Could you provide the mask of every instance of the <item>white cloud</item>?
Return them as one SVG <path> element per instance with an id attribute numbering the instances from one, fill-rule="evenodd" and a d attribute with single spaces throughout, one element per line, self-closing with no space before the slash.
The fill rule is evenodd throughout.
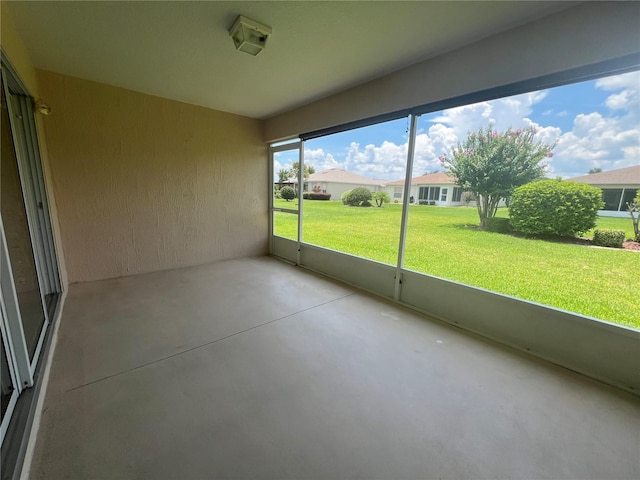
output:
<path id="1" fill-rule="evenodd" d="M 617 94 L 613 94 L 608 97 L 605 103 L 608 108 L 612 110 L 624 110 L 628 109 L 635 103 L 637 103 L 637 91 L 627 89 Z"/>
<path id="2" fill-rule="evenodd" d="M 606 91 L 612 91 L 629 88 L 636 90 L 640 89 L 640 71 L 635 71 L 629 73 L 607 77 L 596 80 L 596 87 Z"/>
<path id="3" fill-rule="evenodd" d="M 433 120 L 451 127 L 459 138 L 465 138 L 468 133 L 476 130 L 480 127 L 486 127 L 490 123 L 494 123 L 494 128 L 500 131 L 506 131 L 509 127 L 516 129 L 526 126 L 525 120 L 533 111 L 533 107 L 540 102 L 547 96 L 548 92 L 545 90 L 536 92 L 531 92 L 510 97 L 483 102 L 444 110 L 442 115 Z"/>
<path id="4" fill-rule="evenodd" d="M 438 117 L 431 119 L 428 128 L 421 122 L 422 129 L 417 133 L 413 175 L 417 176 L 427 171 L 441 170 L 438 156 L 448 152 L 466 137 L 468 133 L 493 122 L 497 130 L 503 131 L 510 127 L 514 129 L 532 126 L 536 129 L 536 139 L 548 144 L 556 143 L 553 158 L 548 159 L 550 175 L 560 175 L 567 178 L 585 174 L 589 169 L 597 167 L 608 170 L 640 163 L 640 72 L 627 74 L 596 80 L 595 87 L 604 91 L 611 92 L 602 108 L 597 111 L 584 110 L 575 117 L 570 130 L 563 132 L 561 128 L 553 125 L 553 119 L 570 115 L 566 110 L 558 112 L 547 108 L 543 113 L 546 125 L 539 124 L 531 120 L 536 105 L 540 105 L 548 95 L 548 91 L 533 92 L 502 99 L 493 100 L 444 110 Z M 381 139 L 381 144 L 361 145 L 353 141 L 343 152 L 327 153 L 322 148 L 305 151 L 305 159 L 319 171 L 337 167 L 373 178 L 392 180 L 404 178 L 407 150 L 407 143 L 398 144 Z M 584 98 L 584 106 L 593 104 L 592 99 Z"/>
<path id="5" fill-rule="evenodd" d="M 327 170 L 333 168 L 342 168 L 339 163 L 334 157 L 331 153 L 325 153 L 322 147 L 314 150 L 305 149 L 304 154 L 304 160 L 305 164 L 308 164 L 313 166 L 317 172 Z"/>

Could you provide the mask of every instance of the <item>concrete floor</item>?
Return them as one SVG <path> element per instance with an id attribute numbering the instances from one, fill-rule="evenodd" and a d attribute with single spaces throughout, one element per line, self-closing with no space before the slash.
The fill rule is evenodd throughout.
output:
<path id="1" fill-rule="evenodd" d="M 30 478 L 194 479 L 233 478 L 314 479 L 369 478 L 394 479 L 482 478 L 621 479 L 640 478 L 640 398 L 466 333 L 351 288 L 267 257 L 228 261 L 210 265 L 71 286 L 64 310 Z"/>

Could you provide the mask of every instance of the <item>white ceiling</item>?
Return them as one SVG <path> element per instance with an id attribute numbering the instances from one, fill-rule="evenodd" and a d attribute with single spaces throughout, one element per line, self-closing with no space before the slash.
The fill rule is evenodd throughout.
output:
<path id="1" fill-rule="evenodd" d="M 266 118 L 494 34 L 572 6 L 566 2 L 407 2 L 400 1 L 322 2 L 202 2 L 175 1 L 111 2 L 3 1 L 38 68 L 255 118 Z M 227 32 L 239 14 L 273 27 L 266 50 L 256 57 L 236 51 Z"/>

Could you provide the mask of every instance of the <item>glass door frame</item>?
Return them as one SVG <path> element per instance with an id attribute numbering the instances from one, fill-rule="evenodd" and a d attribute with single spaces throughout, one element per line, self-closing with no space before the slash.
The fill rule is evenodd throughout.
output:
<path id="1" fill-rule="evenodd" d="M 269 201 L 270 218 L 269 229 L 270 253 L 273 253 L 275 211 L 284 213 L 298 215 L 297 243 L 298 247 L 298 254 L 297 263 L 299 264 L 300 260 L 299 256 L 300 252 L 299 246 L 302 240 L 302 218 L 304 179 L 304 159 L 303 150 L 304 146 L 302 140 L 296 140 L 288 143 L 277 145 L 273 145 L 269 147 L 269 171 L 268 175 L 270 183 L 269 192 L 270 192 Z M 299 167 L 298 178 L 298 207 L 295 209 L 290 209 L 274 206 L 274 165 L 275 153 L 298 150 L 298 163 Z"/>
<path id="2" fill-rule="evenodd" d="M 36 397 L 41 382 L 37 381 L 36 372 L 43 367 L 41 361 L 47 350 L 51 337 L 50 333 L 53 320 L 59 314 L 63 292 L 50 213 L 34 110 L 33 98 L 4 54 L 0 51 L 2 85 L 6 103 L 9 130 L 11 134 L 21 192 L 20 193 L 25 212 L 28 231 L 30 252 L 33 256 L 37 286 L 44 318 L 35 345 L 31 347 L 32 357 L 27 345 L 6 236 L 4 220 L 0 211 L 0 295 L 2 340 L 14 389 L 2 422 L 1 438 L 3 466 L 7 457 L 12 465 L 24 454 L 26 446 L 23 439 L 28 436 L 35 406 L 34 395 L 22 395 L 28 387 L 34 387 Z M 15 428 L 9 425 L 15 417 L 19 423 Z M 27 396 L 26 404 L 20 400 Z M 22 415 L 23 410 L 31 413 Z"/>
<path id="3" fill-rule="evenodd" d="M 23 389 L 21 384 L 18 379 L 16 373 L 16 360 L 13 354 L 13 350 L 10 346 L 9 334 L 6 321 L 6 312 L 2 296 L 0 296 L 0 323 L 1 339 L 6 359 L 11 382 L 13 388 L 10 399 L 1 421 L 0 430 L 0 444 L 2 444 L 6 433 L 19 396 Z"/>

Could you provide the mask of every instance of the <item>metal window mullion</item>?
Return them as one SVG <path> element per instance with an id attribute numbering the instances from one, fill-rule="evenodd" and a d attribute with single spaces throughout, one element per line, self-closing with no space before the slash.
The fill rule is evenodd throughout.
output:
<path id="1" fill-rule="evenodd" d="M 397 265 L 395 278 L 394 299 L 400 301 L 402 278 L 402 271 L 404 264 L 405 247 L 408 218 L 408 214 L 412 176 L 413 164 L 415 152 L 415 145 L 418 115 L 412 114 L 411 119 L 408 146 L 407 158 L 403 196 L 403 201 L 400 233 Z"/>
<path id="2" fill-rule="evenodd" d="M 24 335 L 20 310 L 18 304 L 17 295 L 11 267 L 1 214 L 0 217 L 0 294 L 2 301 L 2 307 L 6 315 L 6 320 L 7 338 L 13 347 L 12 352 L 16 368 L 16 374 L 21 387 L 29 387 L 33 385 L 33 371 L 30 364 L 29 353 Z"/>
<path id="3" fill-rule="evenodd" d="M 31 98 L 22 96 L 15 96 L 19 109 L 19 116 L 22 135 L 14 136 L 14 141 L 22 143 L 23 156 L 18 155 L 18 163 L 23 191 L 23 196 L 26 204 L 30 203 L 31 216 L 29 220 L 30 230 L 32 237 L 40 281 L 40 287 L 42 295 L 53 292 L 53 284 L 50 272 L 51 265 L 47 243 L 45 239 L 46 229 L 44 225 L 44 206 L 46 202 L 39 187 L 39 156 L 37 149 L 32 140 L 32 129 L 30 123 L 32 119 Z M 43 307 L 46 311 L 46 306 L 43 298 Z"/>
<path id="4" fill-rule="evenodd" d="M 27 140 L 32 146 L 34 152 L 33 163 L 35 167 L 34 187 L 39 196 L 41 206 L 38 211 L 41 220 L 40 229 L 45 253 L 46 271 L 50 284 L 50 289 L 45 293 L 56 293 L 61 291 L 61 286 L 57 266 L 57 257 L 54 242 L 48 200 L 41 155 L 40 156 L 39 145 L 34 114 L 33 109 L 29 108 L 26 110 L 27 116 L 27 121 L 25 121 L 25 126 L 29 133 Z"/>
<path id="5" fill-rule="evenodd" d="M 299 167 L 298 178 L 298 232 L 297 243 L 298 241 L 297 250 L 297 265 L 301 265 L 301 249 L 303 234 L 303 199 L 304 177 L 304 140 L 301 140 L 299 145 L 298 160 Z"/>
<path id="6" fill-rule="evenodd" d="M 269 152 L 268 179 L 270 185 L 268 189 L 269 195 L 268 206 L 269 204 L 269 229 L 268 233 L 269 237 L 269 253 L 272 254 L 274 253 L 274 225 L 275 221 L 274 200 L 274 196 L 275 192 L 274 187 L 274 170 L 273 166 L 275 155 L 274 149 L 270 147 Z"/>
<path id="7" fill-rule="evenodd" d="M 10 399 L 6 407 L 0 426 L 0 444 L 2 444 L 10 422 L 12 414 L 22 389 L 20 382 L 18 381 L 15 366 L 15 359 L 13 358 L 12 349 L 9 340 L 8 333 L 6 327 L 6 316 L 3 302 L 2 301 L 2 295 L 0 295 L 0 322 L 1 340 L 4 348 L 7 364 L 13 390 L 11 393 Z"/>
<path id="8" fill-rule="evenodd" d="M 2 292 L 0 292 L 0 330 L 7 360 L 12 383 L 15 389 L 19 394 L 23 389 L 18 377 L 15 355 L 10 340 L 10 332 L 7 318 L 7 314 L 3 297 Z"/>
<path id="9" fill-rule="evenodd" d="M 47 326 L 49 319 L 43 290 L 48 284 L 48 279 L 43 272 L 44 249 L 40 239 L 39 218 L 33 185 L 33 178 L 32 166 L 29 160 L 31 153 L 26 137 L 22 120 L 24 116 L 23 108 L 24 104 L 20 102 L 20 98 L 24 99 L 26 97 L 17 97 L 7 91 L 5 86 L 5 91 L 10 118 L 15 120 L 10 122 L 18 167 L 18 171 L 27 218 L 27 222 L 40 294 L 41 303 L 45 318 L 43 329 Z M 15 121 L 17 118 L 20 122 Z"/>
<path id="10" fill-rule="evenodd" d="M 622 188 L 622 190 L 618 207 L 617 211 L 622 211 L 623 204 L 625 193 L 626 188 Z"/>

